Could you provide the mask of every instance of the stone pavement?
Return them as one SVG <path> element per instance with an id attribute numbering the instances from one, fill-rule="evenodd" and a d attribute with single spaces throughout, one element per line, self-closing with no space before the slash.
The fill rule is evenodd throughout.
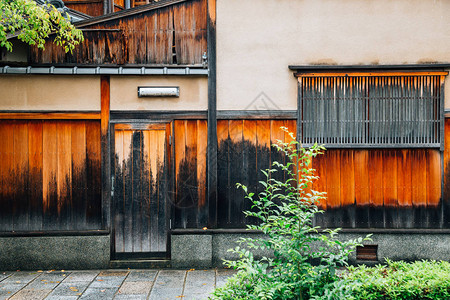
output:
<path id="1" fill-rule="evenodd" d="M 233 270 L 215 269 L 209 270 L 127 270 L 73 271 L 16 271 L 0 272 L 0 300 L 6 299 L 17 300 L 32 300 L 45 299 L 49 300 L 96 299 L 148 299 L 153 300 L 176 299 L 207 299 L 209 294 L 213 291 L 214 287 L 223 285 L 228 277 L 234 274 Z"/>

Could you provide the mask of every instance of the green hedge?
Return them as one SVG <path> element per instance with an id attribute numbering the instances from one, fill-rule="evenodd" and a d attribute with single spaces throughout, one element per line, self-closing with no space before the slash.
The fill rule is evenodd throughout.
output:
<path id="1" fill-rule="evenodd" d="M 450 263 L 442 261 L 438 262 L 434 261 L 419 261 L 411 263 L 400 261 L 396 262 L 388 261 L 386 266 L 367 267 L 363 266 L 355 267 L 349 267 L 347 272 L 343 273 L 343 280 L 347 287 L 352 286 L 354 299 L 375 300 L 381 299 L 385 300 L 394 299 L 443 299 L 447 300 L 450 299 Z"/>

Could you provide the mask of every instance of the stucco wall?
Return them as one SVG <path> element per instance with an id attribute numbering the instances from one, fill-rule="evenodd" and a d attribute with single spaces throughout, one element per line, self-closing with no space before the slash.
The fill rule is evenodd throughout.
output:
<path id="1" fill-rule="evenodd" d="M 97 76 L 71 76 L 66 75 L 62 76 L 48 75 L 0 75 L 0 110 L 26 110 L 31 111 L 35 110 L 80 111 L 93 111 L 100 110 L 100 78 Z"/>
<path id="2" fill-rule="evenodd" d="M 148 76 L 144 77 L 138 76 L 128 76 L 124 77 L 116 76 L 112 76 L 110 81 L 111 87 L 111 110 L 148 110 L 152 111 L 165 110 L 206 110 L 208 105 L 207 94 L 207 77 L 187 77 L 175 76 L 171 77 L 165 76 Z M 137 91 L 139 86 L 180 86 L 180 97 L 154 97 L 138 98 Z"/>
<path id="3" fill-rule="evenodd" d="M 254 109 L 254 103 L 260 103 L 259 108 L 280 109 L 287 110 L 296 109 L 297 90 L 296 81 L 287 65 L 332 64 L 344 65 L 375 64 L 413 64 L 443 62 L 450 62 L 450 1 L 442 0 L 424 1 L 418 0 L 278 0 L 217 0 L 217 50 L 218 110 Z M 262 94 L 272 101 L 265 101 L 270 105 L 264 105 L 258 98 Z M 450 97 L 450 81 L 448 80 L 447 93 Z M 446 107 L 450 107 L 450 100 L 446 100 Z"/>

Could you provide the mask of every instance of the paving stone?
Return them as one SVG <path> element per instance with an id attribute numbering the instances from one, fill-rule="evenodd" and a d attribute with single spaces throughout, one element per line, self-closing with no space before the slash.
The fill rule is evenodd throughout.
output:
<path id="1" fill-rule="evenodd" d="M 106 270 L 107 271 L 103 271 L 98 274 L 99 277 L 109 276 L 114 277 L 126 277 L 128 275 L 129 271 L 122 271 Z"/>
<path id="2" fill-rule="evenodd" d="M 88 281 L 92 281 L 99 273 L 99 271 L 72 271 L 69 276 L 67 276 L 64 280 L 64 282 L 72 282 L 81 281 L 83 282 Z"/>
<path id="3" fill-rule="evenodd" d="M 64 282 L 54 289 L 50 295 L 51 296 L 80 296 L 86 289 L 89 286 L 90 282 Z"/>
<path id="4" fill-rule="evenodd" d="M 52 289 L 59 285 L 70 273 L 60 272 L 53 272 L 49 273 L 44 273 L 28 284 L 27 288 L 40 289 Z"/>
<path id="5" fill-rule="evenodd" d="M 4 291 L 0 290 L 0 300 L 2 300 L 9 299 L 12 295 L 13 297 L 14 292 L 8 291 Z"/>
<path id="6" fill-rule="evenodd" d="M 147 295 L 141 295 L 125 294 L 118 294 L 113 298 L 116 300 L 145 300 L 147 299 Z"/>
<path id="7" fill-rule="evenodd" d="M 210 293 L 214 290 L 215 282 L 215 270 L 194 270 L 189 272 L 188 270 L 185 283 L 184 291 L 183 293 L 185 297 L 184 299 L 206 299 Z"/>
<path id="8" fill-rule="evenodd" d="M 0 272 L 0 282 L 9 277 L 10 275 L 11 277 L 12 272 Z"/>
<path id="9" fill-rule="evenodd" d="M 0 285 L 0 292 L 5 292 L 10 294 L 14 294 L 15 293 L 26 286 L 28 284 L 26 283 L 5 283 L 1 282 Z"/>
<path id="10" fill-rule="evenodd" d="M 46 290 L 40 289 L 23 289 L 18 292 L 12 297 L 9 299 L 14 300 L 40 300 L 45 298 L 52 290 L 50 289 L 44 289 Z"/>
<path id="11" fill-rule="evenodd" d="M 157 273 L 158 273 L 158 270 L 131 270 L 126 280 L 127 281 L 134 281 L 132 282 L 141 281 L 154 281 L 155 278 Z"/>
<path id="12" fill-rule="evenodd" d="M 119 289 L 118 293 L 123 294 L 143 294 L 148 295 L 152 287 L 153 283 L 152 281 L 146 281 L 148 282 L 143 281 L 137 282 L 125 281 Z"/>
<path id="13" fill-rule="evenodd" d="M 98 288 L 93 288 L 89 287 L 82 295 L 79 299 L 82 300 L 94 300 L 109 299 L 113 299 L 114 296 L 117 291 L 117 288 L 108 288 L 104 289 Z"/>
<path id="14" fill-rule="evenodd" d="M 76 300 L 80 297 L 78 296 L 53 296 L 49 295 L 49 296 L 44 299 L 47 300 Z"/>
<path id="15" fill-rule="evenodd" d="M 2 281 L 1 283 L 28 283 L 36 278 L 42 274 L 43 273 L 36 272 L 32 272 L 18 271 L 20 272 L 15 272 L 9 277 Z"/>
<path id="16" fill-rule="evenodd" d="M 178 288 L 168 288 L 152 289 L 149 300 L 166 300 L 171 299 L 169 300 L 180 299 L 184 299 L 184 298 L 182 294 L 182 286 Z"/>
<path id="17" fill-rule="evenodd" d="M 90 285 L 89 287 L 92 288 L 119 288 L 123 282 L 124 281 L 124 277 L 97 277 Z"/>

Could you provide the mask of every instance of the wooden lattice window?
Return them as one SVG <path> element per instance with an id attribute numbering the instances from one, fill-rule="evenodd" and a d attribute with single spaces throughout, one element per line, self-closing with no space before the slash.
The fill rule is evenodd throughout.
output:
<path id="1" fill-rule="evenodd" d="M 328 147 L 377 147 L 381 148 L 398 147 L 441 147 L 443 134 L 443 82 L 446 72 L 418 72 L 414 73 L 339 73 L 327 74 L 319 73 L 299 74 L 299 137 L 303 144 L 307 145 L 315 143 L 324 144 Z"/>

